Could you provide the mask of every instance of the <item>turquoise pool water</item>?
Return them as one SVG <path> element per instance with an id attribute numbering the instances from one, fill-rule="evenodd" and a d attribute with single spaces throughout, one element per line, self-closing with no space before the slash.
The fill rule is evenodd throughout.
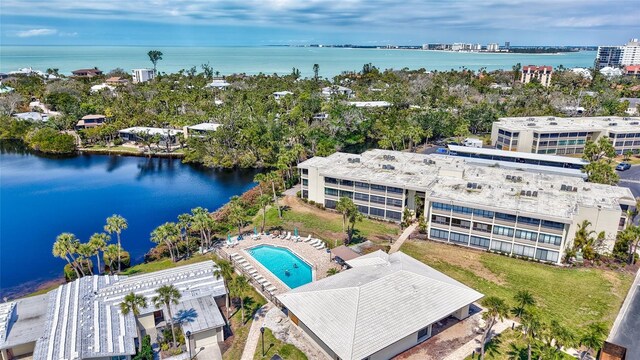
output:
<path id="1" fill-rule="evenodd" d="M 304 285 L 312 281 L 312 270 L 310 266 L 288 249 L 265 245 L 261 245 L 247 250 L 251 255 L 266 268 L 283 282 L 291 289 Z"/>

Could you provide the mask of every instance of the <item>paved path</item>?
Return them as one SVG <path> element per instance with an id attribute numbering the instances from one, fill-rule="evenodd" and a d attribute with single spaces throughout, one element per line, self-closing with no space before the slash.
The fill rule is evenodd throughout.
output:
<path id="1" fill-rule="evenodd" d="M 474 352 L 478 352 L 480 347 L 480 343 L 482 339 L 482 334 L 480 334 L 468 342 L 446 357 L 445 360 L 463 360 Z M 497 322 L 493 327 L 487 341 L 494 337 L 498 335 L 507 329 L 513 326 L 518 326 L 519 324 L 512 320 L 506 319 L 501 322 Z"/>
<path id="2" fill-rule="evenodd" d="M 418 225 L 418 223 L 417 222 L 406 228 L 400 236 L 392 245 L 389 252 L 390 254 L 395 252 L 398 251 L 406 239 L 414 232 Z"/>
<path id="3" fill-rule="evenodd" d="M 634 281 L 628 293 L 609 334 L 608 341 L 626 347 L 628 354 L 636 354 L 640 353 L 640 271 L 638 271 Z"/>
<path id="4" fill-rule="evenodd" d="M 255 352 L 259 342 L 260 338 L 260 329 L 263 324 L 267 312 L 274 306 L 269 302 L 258 310 L 254 316 L 253 320 L 245 345 L 242 355 L 241 360 L 253 360 Z"/>

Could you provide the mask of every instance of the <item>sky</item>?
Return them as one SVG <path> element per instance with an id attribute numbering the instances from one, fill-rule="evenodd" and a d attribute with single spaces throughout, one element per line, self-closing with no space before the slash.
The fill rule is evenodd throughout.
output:
<path id="1" fill-rule="evenodd" d="M 508 40 L 513 45 L 618 45 L 640 36 L 640 8 L 634 0 L 152 0 L 2 0 L 0 7 L 0 44 L 9 45 L 169 45 L 192 46 L 235 46 L 333 44 L 383 45 L 417 45 L 433 42 L 503 43 Z"/>

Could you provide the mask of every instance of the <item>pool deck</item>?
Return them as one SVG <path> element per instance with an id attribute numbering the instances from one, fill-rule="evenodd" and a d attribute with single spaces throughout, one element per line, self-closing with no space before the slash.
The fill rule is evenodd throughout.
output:
<path id="1" fill-rule="evenodd" d="M 329 258 L 330 254 L 324 249 L 319 250 L 303 240 L 297 242 L 263 235 L 256 240 L 252 239 L 249 235 L 232 247 L 224 247 L 224 252 L 230 255 L 236 253 L 246 259 L 258 272 L 263 277 L 276 287 L 276 290 L 271 293 L 275 295 L 283 293 L 288 291 L 289 289 L 280 279 L 268 270 L 260 263 L 256 259 L 251 256 L 247 250 L 253 247 L 261 245 L 270 245 L 288 249 L 312 267 L 312 279 L 315 281 L 325 277 L 329 268 L 340 268 L 335 262 L 330 262 Z M 236 268 L 241 268 L 241 266 L 236 265 Z"/>

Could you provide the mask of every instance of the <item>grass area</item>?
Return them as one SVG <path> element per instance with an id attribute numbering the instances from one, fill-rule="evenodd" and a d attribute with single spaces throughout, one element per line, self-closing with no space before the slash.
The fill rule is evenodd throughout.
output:
<path id="1" fill-rule="evenodd" d="M 298 228 L 300 236 L 306 236 L 310 233 L 315 237 L 325 240 L 328 247 L 334 247 L 341 244 L 341 240 L 346 237 L 342 229 L 342 216 L 337 213 L 320 209 L 305 203 L 294 197 L 284 198 L 285 208 L 282 219 L 278 217 L 277 209 L 273 207 L 268 209 L 266 215 L 266 229 L 281 229 L 293 232 L 293 228 Z M 355 226 L 354 242 L 369 240 L 380 243 L 395 239 L 400 233 L 398 225 L 390 223 L 365 218 Z M 260 229 L 262 222 L 262 211 L 254 219 L 252 225 Z"/>
<path id="2" fill-rule="evenodd" d="M 515 330 L 508 329 L 491 340 L 485 347 L 485 360 L 527 360 L 527 343 L 523 338 L 521 333 Z M 559 352 L 559 357 L 555 359 L 569 360 L 574 359 L 575 358 L 565 353 Z M 475 360 L 480 358 L 480 354 L 473 356 L 469 355 L 465 360 Z"/>
<path id="3" fill-rule="evenodd" d="M 283 359 L 290 360 L 308 360 L 307 356 L 300 350 L 291 344 L 285 343 L 279 340 L 275 337 L 270 329 L 265 328 L 264 336 L 265 356 L 262 356 L 262 346 L 260 342 L 254 355 L 254 360 L 269 359 L 274 355 L 277 354 Z"/>
<path id="4" fill-rule="evenodd" d="M 553 318 L 576 332 L 590 322 L 602 321 L 611 326 L 633 280 L 633 274 L 609 270 L 564 268 L 511 258 L 501 255 L 427 241 L 406 241 L 402 247 L 402 251 L 488 296 L 497 296 L 506 300 L 510 305 L 514 306 L 513 297 L 519 289 L 531 291 L 537 302 L 537 306 L 541 311 L 542 320 L 548 322 Z"/>
<path id="5" fill-rule="evenodd" d="M 223 354 L 223 360 L 233 360 L 241 358 L 251 326 L 253 322 L 253 314 L 261 307 L 266 304 L 266 300 L 252 287 L 244 297 L 245 319 L 242 319 L 242 312 L 238 309 L 231 315 L 230 320 L 231 326 L 233 333 L 233 337 L 224 342 L 231 340 L 229 346 Z"/>

